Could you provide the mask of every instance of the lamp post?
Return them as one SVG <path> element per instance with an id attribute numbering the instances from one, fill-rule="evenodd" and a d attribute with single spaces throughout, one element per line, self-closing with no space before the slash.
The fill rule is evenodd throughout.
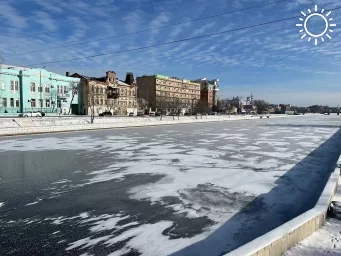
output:
<path id="1" fill-rule="evenodd" d="M 46 67 L 44 66 L 41 68 L 40 69 L 40 109 L 42 114 L 43 101 L 42 98 L 42 91 L 43 91 L 41 82 L 42 78 L 42 74 L 41 69 L 42 69 Z"/>

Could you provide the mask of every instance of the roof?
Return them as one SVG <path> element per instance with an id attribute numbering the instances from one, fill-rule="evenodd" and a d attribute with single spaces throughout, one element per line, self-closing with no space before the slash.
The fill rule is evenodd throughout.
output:
<path id="1" fill-rule="evenodd" d="M 106 77 L 99 77 L 101 78 L 94 77 L 90 77 L 83 75 L 82 75 L 78 73 L 74 73 L 74 74 L 70 76 L 72 77 L 77 77 L 82 78 L 84 79 L 93 81 L 106 82 Z"/>
<path id="2" fill-rule="evenodd" d="M 130 85 L 120 80 L 116 80 L 117 84 L 120 86 L 125 86 L 129 87 L 133 85 Z"/>
<path id="3" fill-rule="evenodd" d="M 11 69 L 20 71 L 21 70 L 31 70 L 32 68 L 18 66 L 12 65 L 2 64 L 1 67 L 3 69 Z"/>

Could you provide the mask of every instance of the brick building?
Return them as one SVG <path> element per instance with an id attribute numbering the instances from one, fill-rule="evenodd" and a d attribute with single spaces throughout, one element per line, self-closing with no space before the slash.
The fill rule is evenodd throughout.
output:
<path id="1" fill-rule="evenodd" d="M 138 93 L 138 97 L 146 100 L 149 104 L 150 108 L 157 111 L 170 112 L 174 112 L 174 111 L 183 113 L 190 111 L 194 108 L 200 99 L 200 83 L 192 82 L 188 80 L 180 79 L 175 77 L 171 77 L 160 75 L 152 75 L 150 76 L 143 76 L 137 78 Z"/>
<path id="2" fill-rule="evenodd" d="M 207 105 L 210 110 L 212 110 L 217 106 L 219 93 L 219 79 L 207 80 L 206 78 L 202 78 L 202 79 L 195 80 L 194 82 L 200 83 L 200 101 Z"/>

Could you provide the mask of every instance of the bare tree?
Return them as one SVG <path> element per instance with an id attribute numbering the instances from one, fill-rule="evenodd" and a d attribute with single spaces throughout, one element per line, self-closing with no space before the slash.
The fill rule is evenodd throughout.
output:
<path id="1" fill-rule="evenodd" d="M 95 85 L 93 83 L 89 82 L 88 87 L 88 109 L 90 112 L 91 124 L 93 124 L 95 117 Z"/>
<path id="2" fill-rule="evenodd" d="M 72 104 L 75 96 L 76 95 L 78 94 L 77 84 L 74 82 L 70 82 L 69 92 L 70 90 L 72 94 L 72 96 L 69 107 L 68 115 L 72 114 L 71 113 Z"/>
<path id="3" fill-rule="evenodd" d="M 255 100 L 254 103 L 254 107 L 255 105 L 257 109 L 257 113 L 259 114 L 261 114 L 266 111 L 267 111 L 269 104 L 263 100 Z"/>
<path id="4" fill-rule="evenodd" d="M 114 99 L 107 99 L 106 106 L 106 111 L 111 112 L 115 113 L 113 112 L 115 112 L 116 103 Z"/>
<path id="5" fill-rule="evenodd" d="M 226 104 L 226 113 L 227 111 L 229 118 L 234 107 L 230 104 Z"/>
<path id="6" fill-rule="evenodd" d="M 168 97 L 157 97 L 156 100 L 156 108 L 157 110 L 160 114 L 160 120 L 162 120 L 163 115 L 166 114 L 166 113 L 170 106 L 170 101 Z"/>
<path id="7" fill-rule="evenodd" d="M 205 114 L 209 112 L 209 107 L 207 103 L 201 100 L 197 103 L 196 108 L 196 112 L 201 114 L 201 118 L 202 120 L 202 116 L 204 112 Z"/>
<path id="8" fill-rule="evenodd" d="M 173 116 L 173 120 L 175 119 L 175 115 L 177 115 L 179 120 L 180 110 L 181 112 L 181 106 L 182 106 L 181 102 L 179 98 L 173 97 L 175 98 L 170 98 L 168 104 L 169 110 L 170 108 Z"/>
<path id="9" fill-rule="evenodd" d="M 137 102 L 138 106 L 139 109 L 143 110 L 144 113 L 145 111 L 145 110 L 149 108 L 149 104 L 148 100 L 147 100 L 143 98 L 137 98 Z"/>

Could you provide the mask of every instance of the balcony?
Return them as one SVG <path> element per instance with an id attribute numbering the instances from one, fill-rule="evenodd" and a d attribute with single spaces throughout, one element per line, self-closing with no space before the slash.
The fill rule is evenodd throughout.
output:
<path id="1" fill-rule="evenodd" d="M 108 87 L 107 90 L 107 98 L 110 99 L 116 99 L 120 97 L 119 90 L 118 88 Z"/>
<path id="2" fill-rule="evenodd" d="M 67 98 L 67 94 L 59 93 L 57 93 L 57 98 L 62 99 L 63 99 Z"/>

